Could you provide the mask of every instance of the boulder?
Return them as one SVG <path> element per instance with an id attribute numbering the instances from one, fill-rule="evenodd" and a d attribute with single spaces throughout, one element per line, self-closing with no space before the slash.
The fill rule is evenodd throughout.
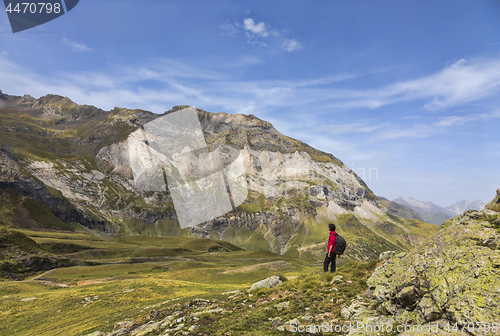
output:
<path id="1" fill-rule="evenodd" d="M 381 261 L 385 261 L 393 257 L 397 252 L 395 251 L 384 251 L 386 252 L 382 252 L 379 256 L 379 260 Z"/>
<path id="2" fill-rule="evenodd" d="M 288 300 L 287 302 L 283 302 L 275 305 L 274 307 L 280 312 L 288 308 L 290 304 Z"/>
<path id="3" fill-rule="evenodd" d="M 313 321 L 314 320 L 314 316 L 310 313 L 309 312 L 307 313 L 301 317 L 300 316 L 300 320 L 304 321 L 305 322 L 309 322 L 309 323 Z"/>
<path id="4" fill-rule="evenodd" d="M 346 308 L 342 308 L 341 311 L 341 317 L 347 320 L 348 319 L 351 317 L 351 312 Z"/>
<path id="5" fill-rule="evenodd" d="M 497 190 L 497 194 L 495 198 L 489 203 L 484 207 L 487 209 L 489 209 L 495 211 L 500 211 L 500 188 L 498 189 Z"/>
<path id="6" fill-rule="evenodd" d="M 305 325 L 296 318 L 286 322 L 285 324 L 277 328 L 278 331 L 282 331 L 286 330 L 290 332 L 291 331 L 295 328 L 300 327 L 298 326 Z"/>
<path id="7" fill-rule="evenodd" d="M 120 321 L 122 322 L 117 322 L 115 323 L 113 331 L 114 331 L 125 328 L 131 327 L 134 323 L 133 321 Z"/>
<path id="8" fill-rule="evenodd" d="M 197 331 L 200 327 L 197 325 L 193 325 L 188 329 L 190 332 L 194 332 Z"/>
<path id="9" fill-rule="evenodd" d="M 333 284 L 339 284 L 343 282 L 344 281 L 344 277 L 340 275 L 338 275 L 334 277 L 333 278 L 331 282 Z"/>
<path id="10" fill-rule="evenodd" d="M 277 317 L 272 320 L 272 326 L 273 328 L 277 328 L 282 325 L 284 324 L 282 323 L 284 323 L 282 318 L 278 317 Z"/>
<path id="11" fill-rule="evenodd" d="M 274 288 L 272 287 L 280 286 L 283 282 L 281 281 L 279 276 L 272 276 L 270 277 L 255 283 L 250 287 L 249 292 L 255 290 L 259 288 Z"/>

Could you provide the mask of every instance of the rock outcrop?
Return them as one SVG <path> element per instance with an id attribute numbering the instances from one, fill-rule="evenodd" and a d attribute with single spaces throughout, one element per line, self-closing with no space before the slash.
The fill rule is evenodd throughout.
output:
<path id="1" fill-rule="evenodd" d="M 460 329 L 473 335 L 500 335 L 500 249 L 500 188 L 496 197 L 483 211 L 469 210 L 463 214 L 445 222 L 437 233 L 410 252 L 397 254 L 376 270 L 367 282 L 369 289 L 366 295 L 371 298 L 370 306 L 357 312 L 353 318 L 355 322 L 376 325 L 438 325 L 443 331 L 452 327 L 456 322 Z M 497 328 L 492 328 L 493 323 L 497 323 Z M 360 336 L 363 332 L 353 333 Z"/>

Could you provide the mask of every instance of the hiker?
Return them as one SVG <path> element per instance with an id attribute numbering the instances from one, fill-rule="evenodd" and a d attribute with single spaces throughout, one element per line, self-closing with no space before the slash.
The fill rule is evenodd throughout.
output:
<path id="1" fill-rule="evenodd" d="M 336 228 L 337 227 L 333 224 L 328 224 L 328 225 L 330 232 L 327 248 L 327 253 L 324 262 L 324 272 L 328 272 L 328 267 L 331 262 L 331 273 L 335 273 L 336 269 L 336 249 L 337 233 L 335 232 Z"/>

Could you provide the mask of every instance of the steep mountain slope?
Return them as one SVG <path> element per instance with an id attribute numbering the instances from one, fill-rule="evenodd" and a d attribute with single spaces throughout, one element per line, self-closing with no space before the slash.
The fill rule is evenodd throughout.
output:
<path id="1" fill-rule="evenodd" d="M 393 202 L 400 203 L 398 204 L 404 205 L 413 209 L 419 213 L 431 213 L 446 212 L 446 210 L 440 206 L 437 205 L 431 202 L 425 202 L 417 200 L 411 197 L 399 197 L 401 198 L 394 199 Z"/>
<path id="2" fill-rule="evenodd" d="M 396 216 L 408 219 L 415 219 L 423 221 L 421 217 L 416 211 L 409 207 L 392 201 L 390 201 L 384 197 L 378 196 L 379 200 L 386 206 L 388 212 Z"/>
<path id="3" fill-rule="evenodd" d="M 129 159 L 129 139 L 130 134 L 155 119 L 180 110 L 185 107 L 175 107 L 161 116 L 145 111 L 119 108 L 106 112 L 91 106 L 79 105 L 64 97 L 49 95 L 36 99 L 27 95 L 18 97 L 0 93 L 0 184 L 4 197 L 4 225 L 12 227 L 43 226 L 41 222 L 34 219 L 20 220 L 23 210 L 18 209 L 17 195 L 35 201 L 72 229 L 81 227 L 110 235 L 133 234 L 156 236 L 181 236 L 214 238 L 224 240 L 249 250 L 264 250 L 301 257 L 322 257 L 327 237 L 326 224 L 332 222 L 338 224 L 338 231 L 349 240 L 348 256 L 358 259 L 370 259 L 385 250 L 405 250 L 436 230 L 435 226 L 416 220 L 406 220 L 387 213 L 386 208 L 358 176 L 333 155 L 316 150 L 304 143 L 281 134 L 272 125 L 253 116 L 212 113 L 197 109 L 197 114 L 210 151 L 228 145 L 243 158 L 248 188 L 248 198 L 233 211 L 200 225 L 184 229 L 180 228 L 169 189 L 163 192 L 143 191 L 136 188 Z"/>
<path id="4" fill-rule="evenodd" d="M 446 220 L 462 213 L 467 210 L 482 210 L 486 204 L 479 200 L 471 202 L 463 200 L 445 208 L 437 205 L 431 202 L 424 202 L 408 197 L 404 198 L 400 197 L 400 198 L 393 200 L 393 202 L 406 206 L 416 211 L 421 216 L 424 221 L 435 224 L 440 225 Z"/>

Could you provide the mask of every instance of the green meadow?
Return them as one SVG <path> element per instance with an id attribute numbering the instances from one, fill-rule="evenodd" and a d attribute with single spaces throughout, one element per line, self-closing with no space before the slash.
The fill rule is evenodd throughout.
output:
<path id="1" fill-rule="evenodd" d="M 161 237 L 127 236 L 114 238 L 102 238 L 86 233 L 73 233 L 19 230 L 34 241 L 42 253 L 47 253 L 86 262 L 89 266 L 78 266 L 58 268 L 47 271 L 39 271 L 20 281 L 0 280 L 0 335 L 85 335 L 96 330 L 111 331 L 116 322 L 139 319 L 153 309 L 159 310 L 170 305 L 195 298 L 218 295 L 223 292 L 246 288 L 255 282 L 273 275 L 290 277 L 308 274 L 323 266 L 310 264 L 318 261 L 291 258 L 260 251 L 248 252 L 226 242 L 208 239 Z M 27 254 L 21 248 L 10 246 L 11 255 L 15 252 L 19 255 Z"/>

